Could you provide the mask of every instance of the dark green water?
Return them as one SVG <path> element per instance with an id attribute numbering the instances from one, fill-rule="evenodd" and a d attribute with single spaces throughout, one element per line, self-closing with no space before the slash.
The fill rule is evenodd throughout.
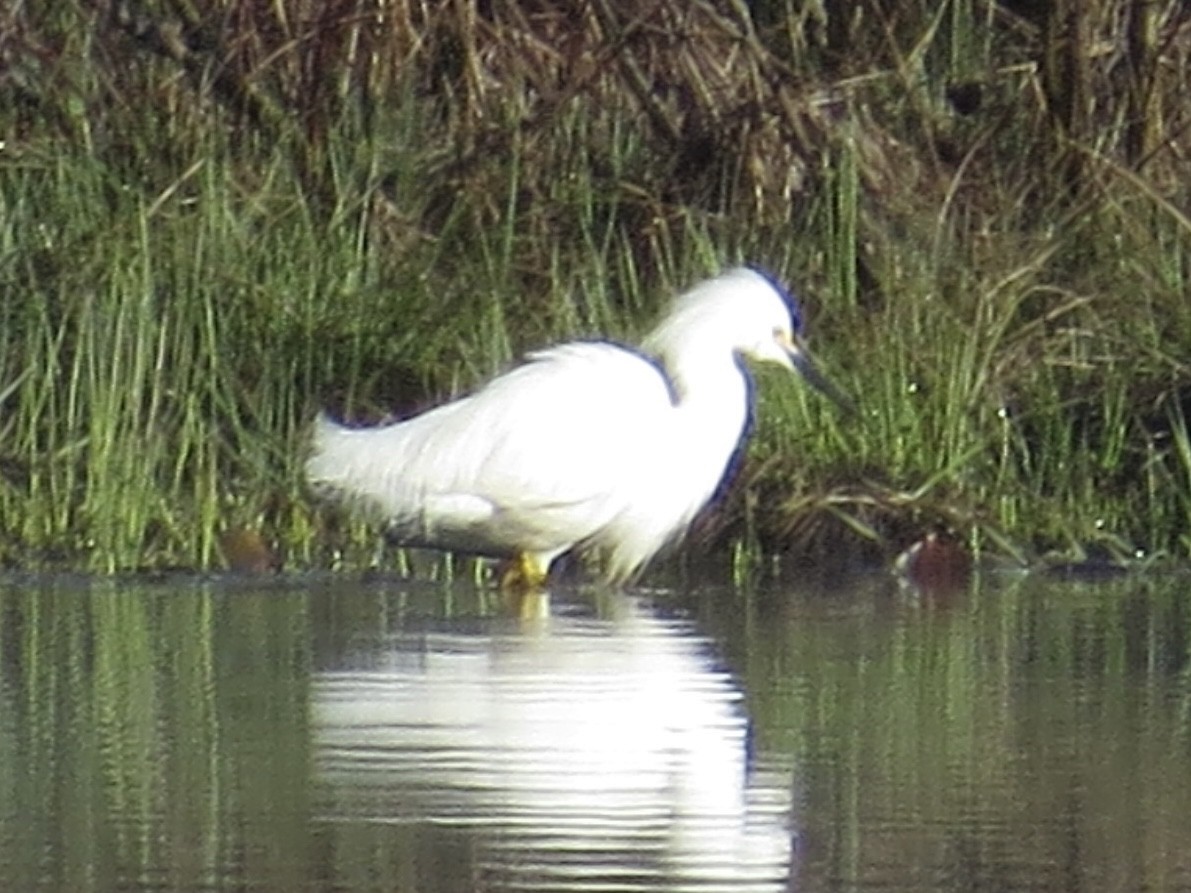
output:
<path id="1" fill-rule="evenodd" d="M 508 891 L 1001 890 L 1191 890 L 1191 616 L 1187 578 L 1174 577 L 1081 584 L 1041 580 L 984 580 L 945 598 L 915 596 L 874 575 L 845 583 L 618 597 L 569 590 L 519 617 L 491 593 L 384 582 L 0 580 L 0 890 Z"/>

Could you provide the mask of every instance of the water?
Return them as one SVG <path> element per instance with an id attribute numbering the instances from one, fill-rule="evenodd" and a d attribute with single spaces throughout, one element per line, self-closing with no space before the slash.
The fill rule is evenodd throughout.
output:
<path id="1" fill-rule="evenodd" d="M 143 890 L 380 891 L 1191 890 L 1191 613 L 1185 577 L 1088 583 L 986 579 L 941 598 L 911 593 L 876 574 L 846 581 L 617 597 L 579 589 L 512 608 L 492 593 L 381 580 L 0 580 L 0 890 Z"/>

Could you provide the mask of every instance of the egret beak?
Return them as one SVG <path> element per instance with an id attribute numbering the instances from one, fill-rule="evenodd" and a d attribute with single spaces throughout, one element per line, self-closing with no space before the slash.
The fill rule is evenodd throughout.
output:
<path id="1" fill-rule="evenodd" d="M 849 415 L 858 414 L 857 404 L 819 370 L 809 353 L 804 340 L 800 335 L 794 334 L 785 345 L 792 366 L 810 386 L 828 398 Z"/>

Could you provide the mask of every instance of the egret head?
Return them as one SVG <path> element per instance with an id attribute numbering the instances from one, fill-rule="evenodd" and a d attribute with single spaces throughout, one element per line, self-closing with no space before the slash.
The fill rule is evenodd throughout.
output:
<path id="1" fill-rule="evenodd" d="M 805 355 L 803 336 L 804 323 L 800 306 L 795 296 L 774 277 L 761 268 L 749 266 L 729 271 L 720 278 L 736 283 L 745 299 L 738 301 L 733 309 L 739 320 L 742 339 L 739 352 L 753 360 L 776 363 L 792 370 L 800 369 L 797 357 Z"/>
<path id="2" fill-rule="evenodd" d="M 702 284 L 684 297 L 686 304 L 672 318 L 673 328 L 685 334 L 697 329 L 717 339 L 726 339 L 738 354 L 755 361 L 775 363 L 800 374 L 810 385 L 846 410 L 854 411 L 854 403 L 820 372 L 809 352 L 804 337 L 804 321 L 798 301 L 777 279 L 762 269 L 749 266 L 732 269 Z M 663 324 L 662 331 L 671 327 Z"/>

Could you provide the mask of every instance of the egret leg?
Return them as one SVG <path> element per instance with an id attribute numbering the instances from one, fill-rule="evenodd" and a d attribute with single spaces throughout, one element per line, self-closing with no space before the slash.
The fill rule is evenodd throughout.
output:
<path id="1" fill-rule="evenodd" d="M 531 593 L 545 591 L 549 565 L 530 553 L 520 552 L 505 566 L 500 579 L 500 588 L 507 593 Z"/>

